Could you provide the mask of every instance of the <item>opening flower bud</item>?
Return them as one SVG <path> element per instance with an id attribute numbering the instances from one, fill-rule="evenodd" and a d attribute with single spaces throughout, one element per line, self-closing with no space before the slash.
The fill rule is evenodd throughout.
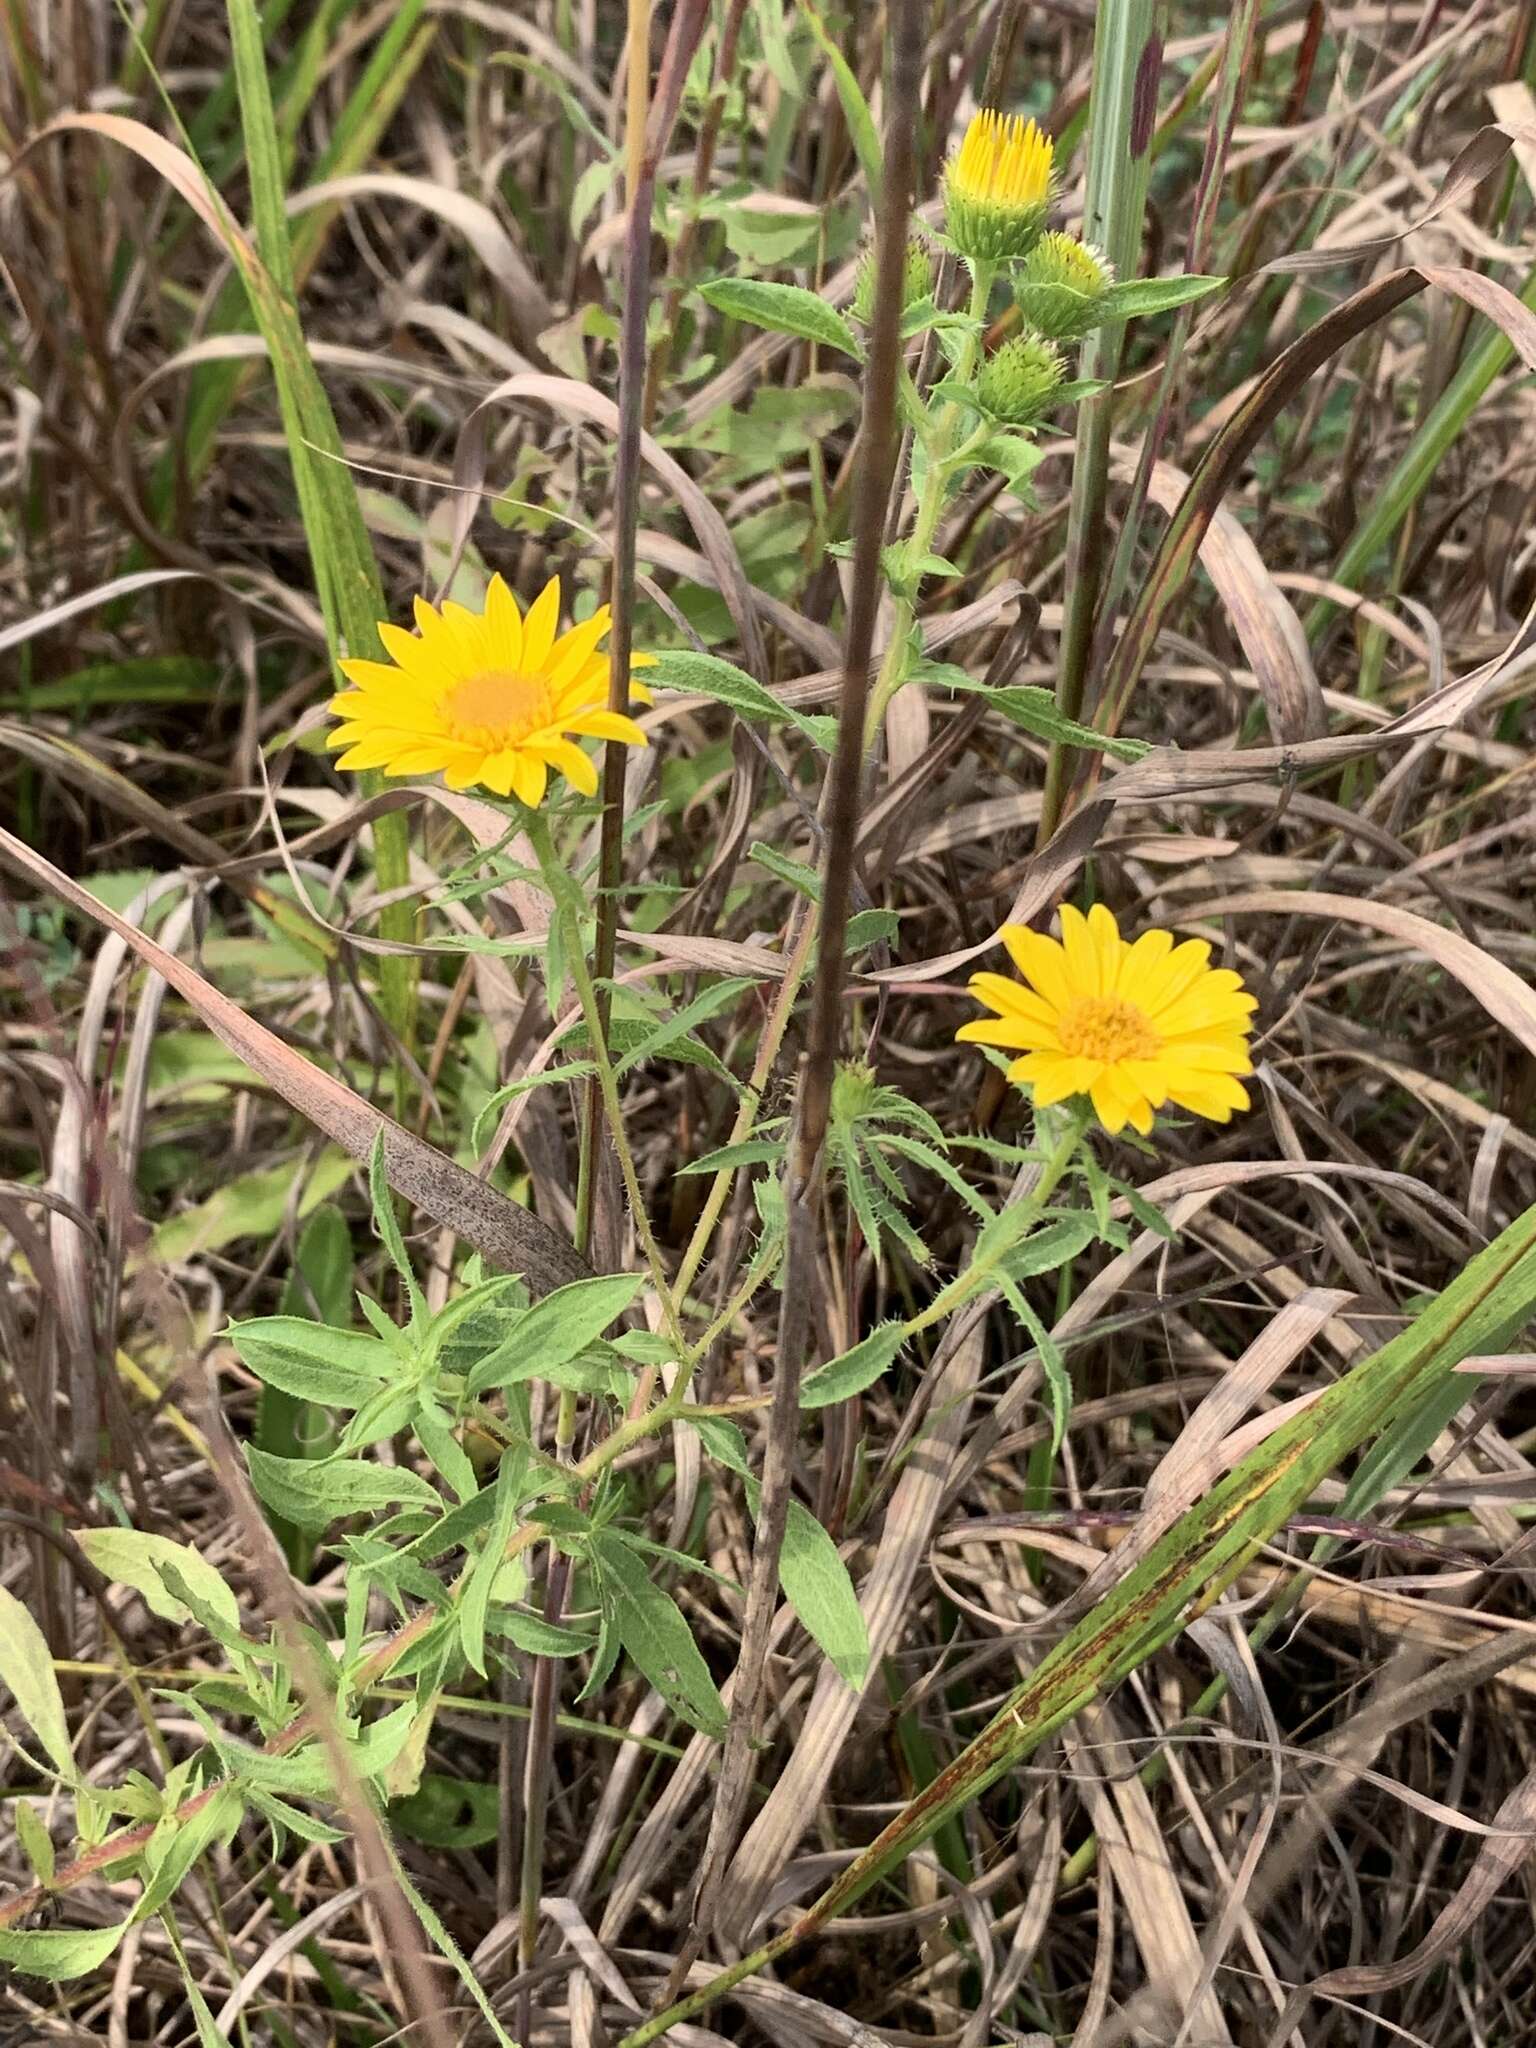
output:
<path id="1" fill-rule="evenodd" d="M 1053 194 L 1053 143 L 1033 121 L 985 109 L 971 118 L 958 149 L 945 167 L 944 188 L 947 233 L 957 250 L 970 261 L 999 262 L 1023 257 L 1039 238 Z"/>

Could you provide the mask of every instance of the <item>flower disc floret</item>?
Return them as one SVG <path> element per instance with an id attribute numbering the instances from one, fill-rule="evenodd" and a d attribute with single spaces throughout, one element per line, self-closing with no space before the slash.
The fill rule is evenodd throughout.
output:
<path id="1" fill-rule="evenodd" d="M 1014 294 L 1021 313 L 1038 333 L 1056 341 L 1077 341 L 1100 321 L 1104 310 L 1101 304 L 1113 280 L 1112 268 L 1097 250 L 1068 233 L 1054 231 L 1041 236 L 1015 277 Z"/>
<path id="2" fill-rule="evenodd" d="M 1178 944 L 1170 932 L 1154 929 L 1126 942 L 1108 908 L 1095 904 L 1086 917 L 1069 905 L 1061 910 L 1061 941 L 1016 925 L 1005 926 L 1001 937 L 1024 981 L 993 973 L 978 973 L 969 984 L 971 994 L 995 1014 L 962 1025 L 958 1039 L 1016 1051 L 1008 1077 L 1031 1090 L 1038 1108 L 1086 1095 L 1105 1130 L 1116 1134 L 1128 1124 L 1144 1135 L 1151 1131 L 1155 1112 L 1169 1103 L 1219 1123 L 1250 1104 L 1240 1078 L 1253 1072 L 1248 1040 L 1256 1003 L 1234 971 L 1210 967 L 1210 945 L 1197 939 Z"/>
<path id="3" fill-rule="evenodd" d="M 415 601 L 416 636 L 386 621 L 377 628 L 390 663 L 354 657 L 337 664 L 352 687 L 330 700 L 329 709 L 341 720 L 326 743 L 342 750 L 338 766 L 355 771 L 378 769 L 388 776 L 439 773 L 452 790 L 480 786 L 535 807 L 543 800 L 551 768 L 562 774 L 583 796 L 597 794 L 597 764 L 575 741 L 587 738 L 644 746 L 648 738 L 635 720 L 607 709 L 610 657 L 598 650 L 612 623 L 606 604 L 581 624 L 559 634 L 560 583 L 552 578 L 524 615 L 501 576 L 492 576 L 482 614 L 449 600 L 438 609 L 419 596 Z M 649 703 L 647 690 L 631 681 L 632 699 Z M 636 653 L 632 667 L 648 666 L 654 657 Z"/>
<path id="4" fill-rule="evenodd" d="M 1053 144 L 1033 120 L 985 109 L 972 117 L 958 148 L 947 164 L 944 177 L 945 217 L 948 234 L 960 253 L 972 261 L 999 262 L 1023 257 L 1040 236 L 1053 195 Z"/>

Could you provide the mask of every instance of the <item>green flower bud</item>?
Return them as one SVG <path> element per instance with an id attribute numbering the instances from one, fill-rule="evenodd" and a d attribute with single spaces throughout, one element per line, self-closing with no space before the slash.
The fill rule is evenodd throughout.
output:
<path id="1" fill-rule="evenodd" d="M 1021 335 L 1006 342 L 984 363 L 976 384 L 976 395 L 988 413 L 1007 424 L 1021 426 L 1034 422 L 1047 410 L 1064 374 L 1064 361 L 1054 346 L 1036 335 Z"/>
<path id="2" fill-rule="evenodd" d="M 902 285 L 902 312 L 931 295 L 934 284 L 933 264 L 928 248 L 922 240 L 912 237 L 906 246 Z M 876 287 L 877 251 L 872 243 L 864 252 L 859 263 L 852 309 L 854 317 L 867 327 L 873 323 Z"/>
<path id="3" fill-rule="evenodd" d="M 1038 333 L 1055 341 L 1076 341 L 1100 322 L 1100 304 L 1113 278 L 1112 268 L 1096 249 L 1061 231 L 1044 234 L 1028 255 L 1014 284 L 1014 295 L 1022 315 Z"/>

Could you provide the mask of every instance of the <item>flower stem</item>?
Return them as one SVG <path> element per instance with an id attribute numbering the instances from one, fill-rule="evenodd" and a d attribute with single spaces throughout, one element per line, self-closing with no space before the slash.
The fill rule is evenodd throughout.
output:
<path id="1" fill-rule="evenodd" d="M 929 554 L 949 495 L 956 454 L 956 436 L 962 409 L 956 401 L 947 401 L 924 442 L 927 459 L 906 546 L 913 562 Z M 897 596 L 890 637 L 871 698 L 865 729 L 866 751 L 875 742 L 891 702 L 908 677 L 911 655 L 911 635 L 916 615 L 915 593 L 918 579 L 914 576 L 908 592 Z M 972 265 L 972 287 L 967 315 L 973 323 L 954 371 L 955 381 L 968 384 L 973 376 L 980 347 L 981 331 L 996 275 L 996 264 L 977 262 Z"/>

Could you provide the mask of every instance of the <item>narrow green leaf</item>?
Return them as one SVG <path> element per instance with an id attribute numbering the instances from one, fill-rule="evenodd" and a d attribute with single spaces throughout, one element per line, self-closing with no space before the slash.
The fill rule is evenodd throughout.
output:
<path id="1" fill-rule="evenodd" d="M 858 1394 L 879 1379 L 895 1360 L 907 1340 L 907 1333 L 901 1324 L 887 1324 L 879 1327 L 853 1347 L 806 1376 L 800 1388 L 800 1407 L 808 1409 L 830 1405 Z"/>
<path id="2" fill-rule="evenodd" d="M 54 1879 L 56 1860 L 52 1838 L 26 1796 L 16 1795 L 11 1802 L 12 1819 L 19 1842 L 37 1881 L 45 1889 L 51 1888 Z"/>
<path id="3" fill-rule="evenodd" d="M 1110 285 L 1096 303 L 1103 321 L 1120 321 L 1156 314 L 1206 297 L 1226 287 L 1230 280 L 1217 276 L 1182 275 L 1156 278 L 1134 279 Z"/>
<path id="4" fill-rule="evenodd" d="M 672 1709 L 691 1726 L 716 1739 L 723 1738 L 728 1721 L 724 1704 L 682 1613 L 670 1596 L 652 1581 L 642 1560 L 617 1531 L 609 1530 L 596 1533 L 591 1544 L 621 1642 L 641 1672 Z"/>
<path id="5" fill-rule="evenodd" d="M 643 1274 L 615 1274 L 574 1282 L 545 1296 L 522 1316 L 502 1343 L 470 1373 L 468 1392 L 472 1397 L 498 1386 L 511 1385 L 531 1377 L 546 1377 L 597 1340 L 632 1303 L 643 1284 Z"/>
<path id="6" fill-rule="evenodd" d="M 230 1343 L 243 1362 L 267 1385 L 320 1406 L 355 1409 L 380 1390 L 382 1384 L 399 1373 L 399 1360 L 377 1336 L 280 1315 L 233 1324 L 228 1331 Z"/>
<path id="7" fill-rule="evenodd" d="M 827 61 L 862 172 L 871 213 L 878 216 L 883 188 L 883 157 L 877 128 L 871 111 L 856 78 L 843 53 L 828 31 L 817 8 L 807 0 L 801 0 L 800 11 Z"/>
<path id="8" fill-rule="evenodd" d="M 73 1779 L 75 1771 L 65 1710 L 47 1641 L 34 1617 L 10 1591 L 0 1585 L 0 1683 L 10 1690 L 22 1717 L 59 1773 L 67 1779 Z"/>
<path id="9" fill-rule="evenodd" d="M 74 1536 L 85 1554 L 107 1579 L 138 1591 L 151 1611 L 162 1618 L 185 1626 L 195 1618 L 186 1603 L 170 1589 L 163 1574 L 165 1566 L 171 1566 L 201 1604 L 212 1610 L 228 1627 L 238 1631 L 240 1622 L 237 1598 L 218 1571 L 192 1547 L 154 1533 L 111 1527 L 77 1529 Z"/>
<path id="10" fill-rule="evenodd" d="M 247 1445 L 246 1456 L 255 1490 L 263 1501 L 299 1528 L 319 1532 L 339 1518 L 405 1504 L 441 1508 L 441 1496 L 424 1478 L 409 1469 L 347 1459 L 319 1461 L 279 1458 Z"/>
<path id="11" fill-rule="evenodd" d="M 406 1289 L 413 1325 L 426 1320 L 427 1312 L 425 1300 L 414 1276 L 394 1207 L 394 1197 L 388 1181 L 384 1147 L 384 1135 L 382 1127 L 375 1135 L 370 1158 L 369 1181 L 375 1229 Z"/>
<path id="12" fill-rule="evenodd" d="M 766 329 L 829 346 L 859 361 L 864 352 L 853 330 L 841 314 L 813 292 L 797 286 L 747 278 L 722 278 L 700 285 L 700 294 L 715 310 Z"/>
<path id="13" fill-rule="evenodd" d="M 528 1450 L 519 1444 L 503 1454 L 495 1480 L 493 1517 L 482 1549 L 474 1564 L 457 1607 L 461 1646 L 470 1665 L 483 1678 L 486 1674 L 484 1643 L 490 1600 L 522 1502 L 528 1496 L 531 1459 Z"/>
<path id="14" fill-rule="evenodd" d="M 828 715 L 806 715 L 774 694 L 744 671 L 722 658 L 689 650 L 668 649 L 657 652 L 653 666 L 646 671 L 647 684 L 710 697 L 742 715 L 772 723 L 789 722 L 820 751 L 829 752 L 835 743 L 836 720 Z"/>
<path id="15" fill-rule="evenodd" d="M 26 1931 L 0 1930 L 0 1959 L 24 1974 L 57 1982 L 74 1979 L 91 1973 L 111 1956 L 127 1931 L 127 1922 L 102 1929 L 77 1930 L 69 1929 Z"/>
<path id="16" fill-rule="evenodd" d="M 784 1157 L 785 1139 L 755 1138 L 721 1148 L 675 1170 L 677 1177 L 715 1172 L 743 1166 L 776 1161 Z"/>
<path id="17" fill-rule="evenodd" d="M 868 1675 L 870 1648 L 866 1624 L 850 1575 L 829 1532 L 801 1502 L 791 1498 L 779 1564 L 780 1584 L 800 1620 L 847 1684 L 857 1691 Z"/>

